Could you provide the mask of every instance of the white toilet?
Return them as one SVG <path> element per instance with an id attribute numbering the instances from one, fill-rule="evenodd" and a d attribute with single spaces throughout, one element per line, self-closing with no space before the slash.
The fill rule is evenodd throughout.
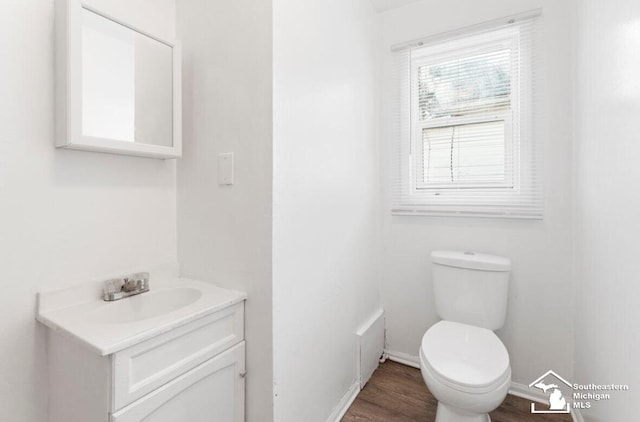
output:
<path id="1" fill-rule="evenodd" d="M 508 351 L 493 331 L 503 326 L 506 313 L 510 261 L 502 257 L 468 252 L 436 251 L 431 254 L 436 312 L 443 319 L 431 327 L 423 337 L 420 350 L 420 366 L 425 383 L 438 402 L 436 422 L 490 422 L 488 413 L 497 408 L 506 397 L 511 381 L 511 374 Z"/>

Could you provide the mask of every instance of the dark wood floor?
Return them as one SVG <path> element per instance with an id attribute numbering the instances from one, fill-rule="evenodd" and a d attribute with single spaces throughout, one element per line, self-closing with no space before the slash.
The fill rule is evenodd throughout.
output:
<path id="1" fill-rule="evenodd" d="M 419 369 L 406 366 L 388 360 L 378 368 L 343 418 L 341 422 L 359 422 L 363 421 L 376 422 L 431 422 L 435 421 L 437 402 L 427 389 Z M 504 403 L 497 409 L 490 414 L 492 422 L 572 422 L 570 415 L 548 414 L 538 414 L 534 415 L 530 413 L 530 401 L 509 394 Z"/>

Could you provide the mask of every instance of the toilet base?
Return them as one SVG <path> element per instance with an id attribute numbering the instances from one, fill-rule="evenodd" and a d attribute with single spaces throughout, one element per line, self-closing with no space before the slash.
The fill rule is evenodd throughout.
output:
<path id="1" fill-rule="evenodd" d="M 488 414 L 471 414 L 451 407 L 441 402 L 438 402 L 436 417 L 435 422 L 492 422 Z"/>

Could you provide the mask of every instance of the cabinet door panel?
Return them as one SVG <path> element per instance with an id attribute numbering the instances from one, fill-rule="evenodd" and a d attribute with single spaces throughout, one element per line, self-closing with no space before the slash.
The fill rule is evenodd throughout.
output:
<path id="1" fill-rule="evenodd" d="M 240 422 L 244 421 L 244 363 L 245 345 L 244 341 L 227 351 L 209 360 L 144 397 L 112 415 L 112 422 Z"/>
<path id="2" fill-rule="evenodd" d="M 191 369 L 199 365 L 242 340 L 244 336 L 244 304 L 240 303 L 158 336 L 117 353 L 114 356 L 114 390 L 112 411 L 117 411 L 132 403 Z"/>

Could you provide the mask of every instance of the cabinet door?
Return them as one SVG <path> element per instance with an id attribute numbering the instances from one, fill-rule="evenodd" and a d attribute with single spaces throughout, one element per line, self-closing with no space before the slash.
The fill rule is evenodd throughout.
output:
<path id="1" fill-rule="evenodd" d="M 244 422 L 244 395 L 245 341 L 212 358 L 117 412 L 112 415 L 112 422 L 180 422 L 184 421 L 195 422 Z"/>
<path id="2" fill-rule="evenodd" d="M 183 374 L 233 346 L 244 338 L 244 303 L 240 303 L 214 313 L 130 347 L 113 355 L 114 388 L 112 412 L 115 412 L 143 397 Z"/>

